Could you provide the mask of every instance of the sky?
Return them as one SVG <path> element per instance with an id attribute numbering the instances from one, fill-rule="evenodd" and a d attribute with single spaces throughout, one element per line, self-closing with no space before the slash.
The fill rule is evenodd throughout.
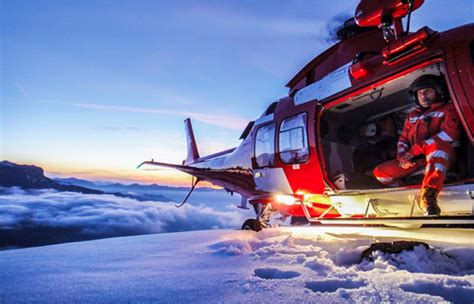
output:
<path id="1" fill-rule="evenodd" d="M 183 120 L 191 116 L 201 156 L 237 146 L 240 135 L 247 122 L 259 116 L 272 101 L 287 95 L 286 83 L 309 61 L 330 46 L 328 28 L 336 16 L 352 17 L 358 0 L 310 1 L 295 0 L 285 1 L 214 0 L 192 1 L 110 1 L 55 1 L 49 0 L 27 1 L 0 0 L 1 49 L 0 58 L 0 158 L 18 163 L 40 165 L 51 176 L 73 176 L 94 180 L 108 180 L 179 185 L 187 185 L 191 178 L 184 174 L 162 169 L 136 170 L 138 163 L 152 158 L 163 162 L 180 163 L 185 157 L 186 149 Z M 439 31 L 474 21 L 473 2 L 469 0 L 444 1 L 440 0 L 427 0 L 425 4 L 412 15 L 412 31 L 427 25 Z"/>

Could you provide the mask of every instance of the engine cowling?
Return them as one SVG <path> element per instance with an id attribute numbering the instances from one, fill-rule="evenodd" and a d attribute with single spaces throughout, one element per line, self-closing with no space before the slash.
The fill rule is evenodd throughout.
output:
<path id="1" fill-rule="evenodd" d="M 381 27 L 384 18 L 390 15 L 393 20 L 401 19 L 409 14 L 409 3 L 411 2 L 412 6 L 411 10 L 413 11 L 420 7 L 424 2 L 424 0 L 381 0 L 377 1 L 371 0 L 361 0 L 355 11 L 355 20 L 358 25 L 362 27 L 367 27 L 376 26 Z"/>

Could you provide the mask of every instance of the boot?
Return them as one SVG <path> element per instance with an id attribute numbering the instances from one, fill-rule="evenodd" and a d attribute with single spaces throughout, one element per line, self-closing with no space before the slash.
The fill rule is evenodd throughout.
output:
<path id="1" fill-rule="evenodd" d="M 437 202 L 437 198 L 439 191 L 436 189 L 428 187 L 424 187 L 421 192 L 420 205 L 421 209 L 424 211 L 424 215 L 427 216 L 439 216 L 441 211 L 439 207 Z"/>

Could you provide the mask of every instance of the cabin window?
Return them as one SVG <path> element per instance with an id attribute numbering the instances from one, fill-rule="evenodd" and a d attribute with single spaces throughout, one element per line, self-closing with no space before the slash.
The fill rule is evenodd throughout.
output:
<path id="1" fill-rule="evenodd" d="M 258 167 L 262 167 L 271 166 L 275 164 L 275 153 L 274 155 L 275 147 L 275 123 L 266 125 L 259 128 L 256 135 L 255 148 L 255 152 L 256 162 Z"/>
<path id="2" fill-rule="evenodd" d="M 306 162 L 309 157 L 309 152 L 307 134 L 307 117 L 306 113 L 302 113 L 286 119 L 281 123 L 279 138 L 279 152 L 282 162 L 287 163 L 299 163 Z"/>

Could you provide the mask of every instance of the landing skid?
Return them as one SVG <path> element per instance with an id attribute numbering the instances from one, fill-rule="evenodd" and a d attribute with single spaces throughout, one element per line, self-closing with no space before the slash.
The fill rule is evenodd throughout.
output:
<path id="1" fill-rule="evenodd" d="M 420 217 L 398 218 L 356 218 L 350 219 L 344 218 L 322 219 L 318 221 L 322 224 L 356 225 L 357 226 L 380 226 L 393 227 L 405 229 L 432 228 L 465 228 L 474 229 L 474 216 L 447 216 L 445 217 Z"/>
<path id="2" fill-rule="evenodd" d="M 312 217 L 309 212 L 305 203 L 304 202 L 300 202 L 306 218 L 311 223 L 317 223 L 329 225 L 379 226 L 393 227 L 407 229 L 415 229 L 424 227 L 457 228 L 474 228 L 474 216 L 470 215 L 466 216 L 451 216 L 421 217 L 417 216 L 401 217 L 369 217 L 367 213 L 368 207 L 367 208 L 364 217 L 352 218 L 354 217 L 324 218 L 324 215 L 334 207 L 330 206 L 320 217 Z"/>
<path id="3" fill-rule="evenodd" d="M 446 186 L 437 198 L 442 211 L 441 216 L 423 216 L 423 211 L 419 205 L 419 189 L 411 188 L 342 191 L 328 196 L 329 204 L 326 210 L 316 217 L 312 216 L 309 210 L 312 205 L 310 200 L 306 202 L 299 202 L 308 221 L 312 223 L 331 225 L 381 226 L 408 229 L 413 229 L 425 227 L 464 228 L 474 228 L 474 186 L 470 183 Z M 336 210 L 341 216 L 336 218 L 329 218 L 325 216 L 332 210 Z"/>

